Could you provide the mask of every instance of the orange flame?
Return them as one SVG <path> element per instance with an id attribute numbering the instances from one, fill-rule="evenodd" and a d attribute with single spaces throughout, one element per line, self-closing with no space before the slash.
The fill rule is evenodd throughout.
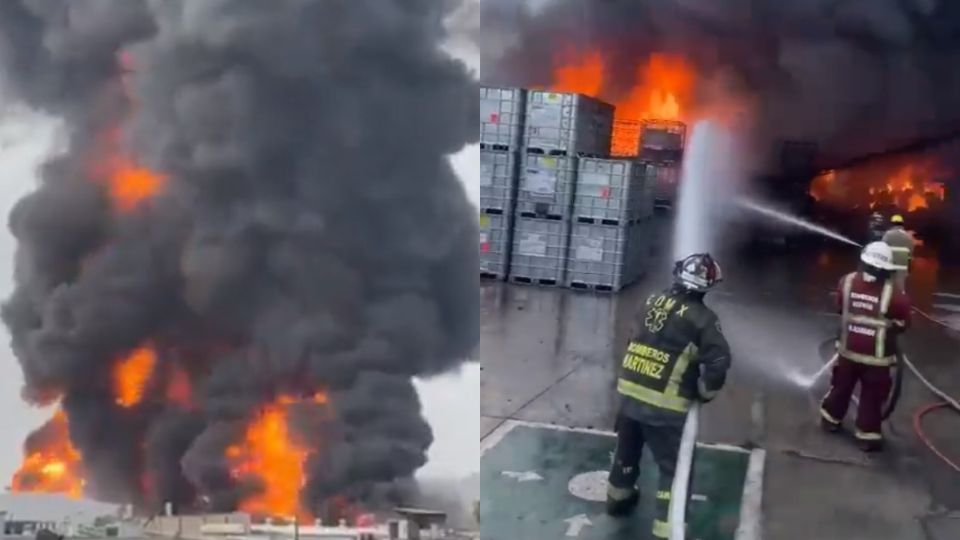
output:
<path id="1" fill-rule="evenodd" d="M 41 428 L 39 435 L 42 441 L 37 448 L 27 450 L 23 461 L 13 477 L 11 488 L 13 492 L 30 492 L 61 493 L 73 498 L 82 497 L 84 483 L 81 472 L 81 454 L 73 447 L 69 434 L 67 417 L 61 409 L 57 409 L 53 417 Z M 28 446 L 31 444 L 28 438 Z"/>
<path id="2" fill-rule="evenodd" d="M 110 189 L 111 199 L 119 210 L 128 211 L 136 207 L 140 202 L 157 194 L 160 190 L 164 182 L 164 177 L 145 168 L 139 167 L 131 162 L 119 159 L 114 172 L 110 178 Z"/>
<path id="3" fill-rule="evenodd" d="M 303 398 L 281 395 L 276 401 L 265 406 L 254 420 L 247 426 L 243 443 L 227 447 L 226 455 L 231 465 L 231 475 L 237 479 L 253 477 L 261 481 L 262 490 L 240 502 L 240 509 L 253 514 L 285 516 L 294 516 L 306 520 L 310 519 L 309 513 L 301 507 L 299 495 L 304 482 L 303 466 L 310 451 L 296 442 L 288 425 L 288 406 L 304 402 Z M 327 404 L 327 396 L 323 393 L 317 393 L 311 399 L 312 403 Z"/>
<path id="4" fill-rule="evenodd" d="M 151 347 L 147 346 L 136 349 L 115 366 L 113 373 L 116 402 L 123 407 L 129 408 L 138 404 L 142 399 L 145 387 L 153 373 L 156 362 L 156 353 Z"/>
<path id="5" fill-rule="evenodd" d="M 809 192 L 812 197 L 819 202 L 837 206 L 864 207 L 871 209 L 892 208 L 905 212 L 910 212 L 930 208 L 932 201 L 944 201 L 945 189 L 943 184 L 932 179 L 938 174 L 938 165 L 931 161 L 920 160 L 907 162 L 896 165 L 867 166 L 843 171 L 827 171 L 812 180 Z"/>
<path id="6" fill-rule="evenodd" d="M 689 114 L 687 108 L 693 95 L 696 77 L 693 67 L 681 57 L 660 53 L 653 53 L 644 64 L 638 65 L 633 86 L 625 93 L 614 93 L 608 86 L 606 59 L 597 51 L 589 51 L 579 55 L 568 53 L 559 59 L 559 65 L 554 71 L 551 89 L 556 91 L 578 93 L 606 100 L 616 106 L 614 121 L 616 125 L 611 144 L 611 154 L 623 156 L 636 155 L 641 134 L 641 120 L 653 120 L 686 121 Z"/>
<path id="7" fill-rule="evenodd" d="M 599 52 L 586 52 L 581 56 L 569 53 L 561 60 L 562 64 L 555 69 L 551 89 L 561 92 L 579 93 L 593 97 L 599 97 L 604 86 L 605 67 L 603 58 Z"/>
<path id="8" fill-rule="evenodd" d="M 100 143 L 99 155 L 107 156 L 94 166 L 93 175 L 105 184 L 111 202 L 116 209 L 122 212 L 132 211 L 145 200 L 158 194 L 166 181 L 166 177 L 139 165 L 125 153 L 121 130 L 115 128 L 103 134 Z"/>
<path id="9" fill-rule="evenodd" d="M 95 166 L 93 173 L 95 177 L 101 179 L 106 185 L 111 202 L 117 210 L 124 212 L 132 210 L 145 200 L 158 194 L 166 181 L 166 177 L 139 164 L 127 151 L 122 136 L 122 131 L 118 125 L 104 133 L 100 142 L 99 155 L 103 156 Z M 121 72 L 120 81 L 132 115 L 137 106 L 137 98 L 130 80 L 130 74 L 136 69 L 135 58 L 127 51 L 119 53 L 117 61 Z"/>

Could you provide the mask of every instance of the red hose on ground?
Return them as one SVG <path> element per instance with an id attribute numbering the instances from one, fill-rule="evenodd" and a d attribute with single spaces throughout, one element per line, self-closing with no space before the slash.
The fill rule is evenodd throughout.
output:
<path id="1" fill-rule="evenodd" d="M 935 402 L 923 407 L 916 412 L 913 419 L 913 426 L 915 433 L 920 440 L 939 458 L 957 472 L 960 473 L 960 466 L 949 458 L 936 448 L 923 431 L 922 426 L 922 419 L 924 415 L 937 409 L 948 407 L 950 405 L 945 402 Z"/>

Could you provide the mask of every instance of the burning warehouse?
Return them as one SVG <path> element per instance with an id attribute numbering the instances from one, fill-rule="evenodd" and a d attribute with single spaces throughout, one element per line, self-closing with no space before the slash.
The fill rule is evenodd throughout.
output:
<path id="1" fill-rule="evenodd" d="M 417 491 L 411 480 L 433 439 L 411 379 L 447 371 L 468 358 L 478 339 L 475 240 L 478 232 L 462 187 L 446 157 L 476 138 L 476 82 L 465 66 L 441 51 L 446 19 L 456 3 L 429 0 L 377 2 L 284 0 L 270 3 L 103 0 L 79 3 L 14 0 L 0 3 L 0 63 L 4 82 L 21 101 L 62 119 L 69 143 L 42 166 L 39 186 L 17 204 L 8 221 L 17 242 L 16 288 L 2 310 L 24 378 L 23 398 L 32 405 L 55 406 L 53 417 L 24 441 L 24 461 L 11 482 L 14 491 L 55 492 L 135 505 L 143 512 L 157 511 L 168 500 L 180 511 L 199 510 L 346 518 L 387 503 L 407 502 Z"/>
<path id="2" fill-rule="evenodd" d="M 483 26 L 493 28 L 482 45 L 485 85 L 567 91 L 597 97 L 616 106 L 611 155 L 633 156 L 641 123 L 652 120 L 681 121 L 691 129 L 698 121 L 723 119 L 744 142 L 744 155 L 728 156 L 755 190 L 801 212 L 812 206 L 829 212 L 840 209 L 861 219 L 869 204 L 888 212 L 918 213 L 922 221 L 942 225 L 944 213 L 937 210 L 956 171 L 951 160 L 932 155 L 917 141 L 941 142 L 956 134 L 960 120 L 959 83 L 944 73 L 952 73 L 957 60 L 950 39 L 956 6 L 948 2 L 850 2 L 832 7 L 814 0 L 754 2 L 683 2 L 619 1 L 588 3 L 561 0 L 523 3 L 512 0 L 491 0 L 485 3 Z M 889 150 L 914 147 L 912 151 L 885 158 Z"/>

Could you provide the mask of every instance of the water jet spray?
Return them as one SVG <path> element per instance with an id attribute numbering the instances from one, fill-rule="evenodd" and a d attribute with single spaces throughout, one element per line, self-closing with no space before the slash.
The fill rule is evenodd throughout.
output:
<path id="1" fill-rule="evenodd" d="M 739 197 L 737 201 L 738 206 L 775 220 L 784 223 L 851 245 L 862 248 L 862 244 L 856 242 L 849 238 L 827 228 L 812 222 L 760 203 L 746 197 Z"/>

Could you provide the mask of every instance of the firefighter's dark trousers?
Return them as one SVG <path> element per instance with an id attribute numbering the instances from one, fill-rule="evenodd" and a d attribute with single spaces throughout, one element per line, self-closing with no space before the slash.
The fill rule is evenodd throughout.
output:
<path id="1" fill-rule="evenodd" d="M 639 475 L 639 463 L 644 445 L 648 444 L 659 469 L 658 489 L 656 496 L 656 512 L 653 528 L 653 535 L 658 538 L 669 538 L 668 518 L 672 486 L 683 429 L 682 425 L 646 425 L 622 415 L 617 420 L 618 441 L 609 480 L 608 496 L 616 500 L 628 499 L 637 489 L 636 485 Z"/>
<path id="2" fill-rule="evenodd" d="M 866 441 L 879 441 L 883 438 L 881 428 L 883 407 L 890 393 L 892 383 L 890 367 L 869 365 L 855 362 L 840 356 L 833 368 L 831 386 L 821 405 L 821 415 L 823 419 L 835 425 L 842 423 L 848 409 L 855 387 L 860 384 L 860 392 L 856 423 L 856 438 Z"/>

